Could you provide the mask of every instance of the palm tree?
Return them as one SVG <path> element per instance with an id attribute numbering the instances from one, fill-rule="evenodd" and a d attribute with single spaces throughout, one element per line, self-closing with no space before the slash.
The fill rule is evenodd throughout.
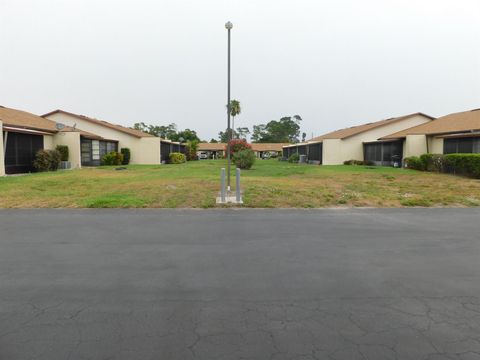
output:
<path id="1" fill-rule="evenodd" d="M 234 122 L 235 116 L 239 115 L 241 112 L 241 106 L 239 101 L 237 100 L 231 100 L 230 104 L 230 108 L 229 110 L 232 117 L 232 129 L 235 129 Z M 227 107 L 228 109 L 228 104 Z M 232 133 L 234 133 L 233 131 Z"/>

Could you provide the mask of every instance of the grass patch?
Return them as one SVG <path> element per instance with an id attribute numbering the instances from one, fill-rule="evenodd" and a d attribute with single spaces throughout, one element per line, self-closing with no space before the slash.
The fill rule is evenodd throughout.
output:
<path id="1" fill-rule="evenodd" d="M 356 166 L 320 166 L 282 162 L 274 160 L 257 161 L 251 170 L 242 171 L 242 186 L 244 193 L 244 207 L 304 207 L 366 206 L 381 207 L 442 206 L 480 206 L 480 181 L 451 175 L 424 172 L 386 167 Z M 95 208 L 130 207 L 177 208 L 182 207 L 205 208 L 216 207 L 215 198 L 219 191 L 220 169 L 227 166 L 224 160 L 208 160 L 176 165 L 129 165 L 126 170 L 118 171 L 108 166 L 50 173 L 43 173 L 0 178 L 0 208 L 53 208 L 60 207 L 79 208 L 90 207 Z M 234 185 L 234 169 L 232 169 L 232 185 Z"/>

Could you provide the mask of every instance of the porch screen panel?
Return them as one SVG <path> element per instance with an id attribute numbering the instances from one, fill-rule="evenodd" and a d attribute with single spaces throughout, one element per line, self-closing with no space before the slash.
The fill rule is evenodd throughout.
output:
<path id="1" fill-rule="evenodd" d="M 17 173 L 34 171 L 33 162 L 37 152 L 43 148 L 43 135 L 34 135 L 19 133 L 9 132 L 6 143 L 5 164 L 7 174 L 8 173 Z"/>
<path id="2" fill-rule="evenodd" d="M 475 138 L 473 141 L 473 147 L 472 152 L 475 153 L 480 153 L 480 138 Z"/>
<path id="3" fill-rule="evenodd" d="M 321 159 L 321 143 L 317 144 L 315 144 L 309 145 L 309 154 L 308 158 L 309 160 L 320 161 Z"/>
<path id="4" fill-rule="evenodd" d="M 370 161 L 382 161 L 382 147 L 381 149 L 382 144 L 378 143 L 374 144 L 366 144 L 364 145 L 365 153 L 365 160 Z"/>
<path id="5" fill-rule="evenodd" d="M 457 151 L 457 139 L 444 139 L 444 154 L 449 154 L 458 152 Z"/>
<path id="6" fill-rule="evenodd" d="M 473 149 L 473 139 L 471 138 L 460 138 L 458 142 L 458 153 L 472 153 Z"/>

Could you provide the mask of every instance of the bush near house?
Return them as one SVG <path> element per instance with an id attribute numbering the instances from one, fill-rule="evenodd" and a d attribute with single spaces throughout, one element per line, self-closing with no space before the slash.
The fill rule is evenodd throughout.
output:
<path id="1" fill-rule="evenodd" d="M 69 150 L 68 146 L 64 145 L 58 145 L 57 144 L 56 149 L 61 155 L 61 161 L 68 161 L 69 155 Z"/>
<path id="2" fill-rule="evenodd" d="M 186 162 L 186 158 L 185 154 L 177 152 L 171 152 L 169 156 L 169 163 L 172 164 L 179 164 L 184 163 Z"/>
<path id="3" fill-rule="evenodd" d="M 416 170 L 436 172 L 443 172 L 463 175 L 476 178 L 480 178 L 480 154 L 448 154 L 444 155 L 440 154 L 424 154 L 419 157 L 412 156 L 414 157 L 405 158 L 405 164 L 407 168 Z"/>
<path id="4" fill-rule="evenodd" d="M 252 149 L 252 147 L 250 144 L 249 145 L 245 139 L 234 139 L 230 141 L 230 151 L 232 155 L 239 151 L 250 149 Z M 225 148 L 225 153 L 227 153 L 227 148 Z"/>
<path id="5" fill-rule="evenodd" d="M 129 148 L 122 148 L 121 147 L 120 152 L 123 156 L 122 166 L 123 165 L 128 165 L 130 163 L 131 153 Z"/>
<path id="6" fill-rule="evenodd" d="M 444 169 L 444 155 L 440 154 L 424 154 L 420 156 L 420 160 L 422 164 L 423 170 L 428 171 L 438 172 L 442 172 Z"/>
<path id="7" fill-rule="evenodd" d="M 344 161 L 343 165 L 365 165 L 370 166 L 374 165 L 374 162 L 367 160 L 364 161 L 360 160 L 355 160 L 351 159 L 353 160 L 348 160 Z"/>
<path id="8" fill-rule="evenodd" d="M 444 171 L 476 178 L 480 178 L 480 154 L 448 154 L 443 157 L 444 164 L 443 167 Z"/>
<path id="9" fill-rule="evenodd" d="M 421 159 L 419 159 L 421 158 L 416 156 L 412 156 L 404 159 L 405 166 L 406 168 L 415 170 L 424 171 L 425 169 L 425 165 Z"/>
<path id="10" fill-rule="evenodd" d="M 41 150 L 37 152 L 36 157 L 33 163 L 33 165 L 37 171 L 41 172 L 48 171 L 56 171 L 59 167 L 61 160 L 61 153 L 57 150 Z"/>
<path id="11" fill-rule="evenodd" d="M 235 152 L 233 155 L 233 161 L 238 168 L 243 169 L 250 169 L 253 165 L 256 159 L 255 152 L 251 149 L 246 149 Z"/>
<path id="12" fill-rule="evenodd" d="M 294 153 L 290 155 L 288 159 L 288 162 L 293 163 L 298 163 L 299 161 L 299 155 L 298 153 Z"/>
<path id="13" fill-rule="evenodd" d="M 101 162 L 102 165 L 122 165 L 124 158 L 123 154 L 113 151 L 104 155 Z"/>
<path id="14" fill-rule="evenodd" d="M 198 159 L 197 153 L 198 149 L 198 144 L 200 143 L 196 140 L 191 140 L 193 141 L 188 141 L 186 145 L 186 157 L 187 161 L 199 160 Z"/>

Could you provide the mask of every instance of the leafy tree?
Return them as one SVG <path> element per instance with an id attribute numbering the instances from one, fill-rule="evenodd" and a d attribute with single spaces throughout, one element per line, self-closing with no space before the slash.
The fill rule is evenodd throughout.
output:
<path id="1" fill-rule="evenodd" d="M 188 129 L 184 129 L 186 130 L 180 131 L 172 135 L 169 139 L 173 141 L 178 141 L 182 140 L 182 142 L 195 141 L 199 142 L 200 140 L 195 130 Z"/>
<path id="2" fill-rule="evenodd" d="M 166 126 L 148 125 L 142 122 L 138 123 L 135 123 L 133 128 L 150 134 L 155 136 L 174 141 L 178 141 L 182 138 L 182 142 L 194 141 L 200 141 L 200 140 L 195 130 L 187 129 L 181 131 L 177 131 L 177 125 L 173 123 Z"/>
<path id="3" fill-rule="evenodd" d="M 283 117 L 279 121 L 273 120 L 266 124 L 254 125 L 253 129 L 252 140 L 253 142 L 268 143 L 280 143 L 287 142 L 296 143 L 299 141 L 300 129 L 300 123 L 302 119 L 299 115 L 293 115 L 295 116 Z"/>
<path id="4" fill-rule="evenodd" d="M 198 160 L 197 155 L 199 141 L 197 140 L 190 140 L 187 142 L 186 149 L 186 155 L 187 161 Z"/>
<path id="5" fill-rule="evenodd" d="M 306 134 L 307 135 L 304 131 L 302 134 L 302 142 L 305 142 L 306 138 Z"/>
<path id="6" fill-rule="evenodd" d="M 218 143 L 218 140 L 217 140 L 213 138 L 210 140 L 210 143 Z"/>
<path id="7" fill-rule="evenodd" d="M 133 127 L 136 130 L 142 131 L 161 138 L 169 139 L 177 133 L 177 128 L 176 124 L 172 123 L 166 126 L 148 125 L 143 122 L 139 122 L 141 123 L 135 123 Z"/>
<path id="8" fill-rule="evenodd" d="M 237 138 L 242 139 L 246 139 L 249 134 L 250 134 L 250 129 L 249 131 L 248 127 L 239 127 L 236 129 L 238 136 L 237 134 Z"/>
<path id="9" fill-rule="evenodd" d="M 230 134 L 231 134 L 230 138 L 227 134 L 227 130 L 219 132 L 219 138 L 220 142 L 225 143 L 226 143 L 230 140 L 228 139 L 233 139 L 239 136 L 236 135 L 238 135 L 237 132 L 232 129 L 230 129 Z"/>

